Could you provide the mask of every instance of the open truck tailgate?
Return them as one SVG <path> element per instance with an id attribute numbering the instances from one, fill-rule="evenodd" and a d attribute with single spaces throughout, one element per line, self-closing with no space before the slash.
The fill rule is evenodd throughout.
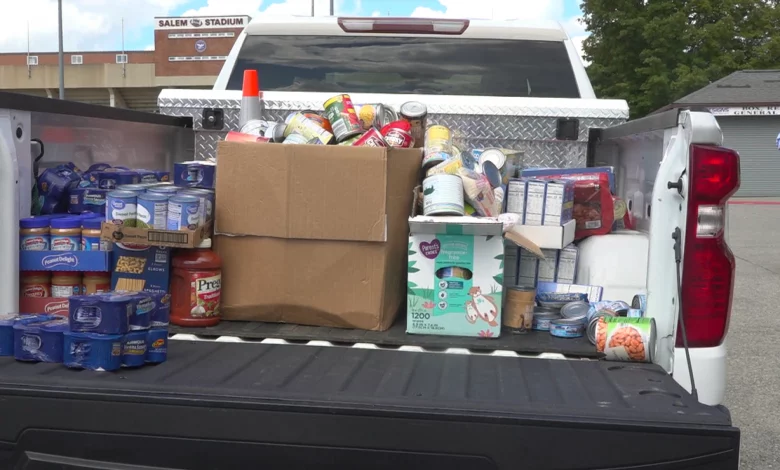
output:
<path id="1" fill-rule="evenodd" d="M 277 344 L 240 344 L 192 341 L 171 341 L 168 363 L 111 373 L 69 370 L 58 364 L 28 364 L 0 357 L 0 468 L 31 469 L 132 468 L 179 469 L 250 468 L 493 469 L 737 469 L 740 436 L 725 410 L 699 404 L 656 365 L 617 363 L 589 360 L 559 360 Z"/>

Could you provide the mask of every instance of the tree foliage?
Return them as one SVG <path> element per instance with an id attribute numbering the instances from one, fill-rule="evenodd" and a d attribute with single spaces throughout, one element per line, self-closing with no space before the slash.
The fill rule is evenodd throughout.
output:
<path id="1" fill-rule="evenodd" d="M 599 98 L 622 98 L 629 102 L 632 117 L 641 117 L 737 70 L 780 68 L 780 0 L 584 0 L 582 4 L 583 22 L 590 34 L 583 45 L 586 60 L 590 62 L 588 73 Z"/>

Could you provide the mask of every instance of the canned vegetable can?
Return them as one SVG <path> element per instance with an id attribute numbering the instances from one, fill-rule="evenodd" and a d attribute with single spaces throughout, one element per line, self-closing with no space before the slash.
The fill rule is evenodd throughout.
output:
<path id="1" fill-rule="evenodd" d="M 316 122 L 308 118 L 302 113 L 292 113 L 286 120 L 287 125 L 284 132 L 285 136 L 288 137 L 293 134 L 299 134 L 304 137 L 307 141 L 317 140 L 323 144 L 330 144 L 334 136 L 323 128 Z"/>
<path id="2" fill-rule="evenodd" d="M 199 218 L 200 212 L 200 200 L 197 196 L 186 195 L 177 195 L 170 198 L 168 204 L 167 230 L 194 230 L 198 227 L 200 222 Z"/>
<path id="3" fill-rule="evenodd" d="M 137 220 L 137 196 L 134 192 L 126 191 L 110 191 L 106 197 L 106 221 L 119 225 L 123 225 L 135 228 Z"/>
<path id="4" fill-rule="evenodd" d="M 596 345 L 597 351 L 603 353 L 607 360 L 637 362 L 652 362 L 655 354 L 656 342 L 656 326 L 653 318 L 600 317 L 596 330 Z"/>
<path id="5" fill-rule="evenodd" d="M 152 193 L 140 194 L 137 199 L 137 226 L 143 228 L 166 229 L 167 225 L 168 201 L 170 195 L 158 193 Z"/>
<path id="6" fill-rule="evenodd" d="M 345 94 L 339 94 L 324 102 L 325 114 L 333 130 L 333 133 L 338 141 L 342 141 L 354 136 L 362 132 L 363 127 L 356 113 L 355 108 L 349 95 Z"/>
<path id="7" fill-rule="evenodd" d="M 440 125 L 436 125 L 428 128 L 425 134 L 424 155 L 422 165 L 426 170 L 452 157 L 451 133 L 448 128 Z"/>

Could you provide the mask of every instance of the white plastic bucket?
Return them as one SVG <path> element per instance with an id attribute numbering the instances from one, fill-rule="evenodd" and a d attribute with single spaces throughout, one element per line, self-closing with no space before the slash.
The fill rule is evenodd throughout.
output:
<path id="1" fill-rule="evenodd" d="M 458 176 L 446 174 L 441 174 L 427 177 L 423 182 L 423 209 L 424 215 L 464 215 L 464 203 L 463 184 L 461 178 Z"/>

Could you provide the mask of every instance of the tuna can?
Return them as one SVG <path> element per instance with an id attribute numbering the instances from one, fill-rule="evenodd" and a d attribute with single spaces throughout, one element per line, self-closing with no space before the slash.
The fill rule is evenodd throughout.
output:
<path id="1" fill-rule="evenodd" d="M 588 302 L 580 301 L 576 301 L 565 304 L 561 309 L 561 316 L 566 319 L 577 320 L 585 324 L 587 321 L 588 313 L 590 309 L 590 305 Z"/>
<path id="2" fill-rule="evenodd" d="M 539 312 L 535 310 L 533 314 L 533 321 L 532 326 L 533 330 L 542 331 L 550 331 L 550 322 L 557 319 L 562 318 L 559 314 L 551 312 Z"/>
<path id="3" fill-rule="evenodd" d="M 167 225 L 168 203 L 169 196 L 165 194 L 151 192 L 142 194 L 137 197 L 137 226 L 143 228 L 166 229 Z"/>
<path id="4" fill-rule="evenodd" d="M 161 194 L 169 196 L 176 195 L 182 188 L 174 186 L 165 185 L 167 186 L 157 186 L 149 188 L 146 191 L 147 194 Z"/>
<path id="5" fill-rule="evenodd" d="M 122 337 L 121 352 L 121 361 L 122 367 L 140 367 L 144 365 L 146 361 L 147 343 L 147 339 L 148 331 L 135 331 L 126 334 Z"/>
<path id="6" fill-rule="evenodd" d="M 168 332 L 167 328 L 152 328 L 147 333 L 147 344 L 146 363 L 161 363 L 166 361 L 167 357 Z"/>
<path id="7" fill-rule="evenodd" d="M 400 110 L 400 117 L 410 123 L 411 127 L 410 132 L 415 142 L 414 148 L 419 148 L 423 146 L 425 134 L 425 130 L 427 127 L 427 108 L 423 103 L 415 101 L 410 101 L 401 105 Z"/>
<path id="8" fill-rule="evenodd" d="M 264 133 L 264 137 L 270 139 L 271 142 L 278 143 L 282 143 L 285 139 L 285 131 L 286 125 L 283 123 L 273 123 L 266 129 Z"/>
<path id="9" fill-rule="evenodd" d="M 135 228 L 137 220 L 137 194 L 127 191 L 112 191 L 107 194 L 106 213 L 106 221 L 119 225 L 123 225 Z"/>
<path id="10" fill-rule="evenodd" d="M 64 339 L 63 364 L 69 368 L 99 371 L 114 371 L 120 368 L 122 361 L 122 335 L 109 335 L 90 333 L 64 332 Z"/>
<path id="11" fill-rule="evenodd" d="M 197 196 L 186 195 L 177 195 L 170 198 L 168 204 L 167 230 L 194 230 L 198 227 L 200 222 L 199 218 L 200 212 L 200 200 Z"/>
<path id="12" fill-rule="evenodd" d="M 151 327 L 154 328 L 167 327 L 169 323 L 171 303 L 171 296 L 167 293 L 148 293 L 156 304 L 151 316 Z"/>
<path id="13" fill-rule="evenodd" d="M 394 121 L 398 120 L 398 116 L 392 108 L 381 104 L 365 104 L 361 105 L 356 105 L 355 108 L 361 125 L 364 130 L 368 130 L 372 127 L 378 127 L 380 128 Z"/>
<path id="14" fill-rule="evenodd" d="M 201 224 L 204 225 L 213 221 L 213 210 L 215 202 L 215 196 L 214 191 L 205 189 L 193 189 L 182 191 L 182 194 L 190 195 L 198 197 L 200 200 L 200 216 Z"/>
<path id="15" fill-rule="evenodd" d="M 398 120 L 385 125 L 380 131 L 385 141 L 390 147 L 401 148 L 413 148 L 415 140 L 410 132 L 411 126 L 406 120 Z"/>
<path id="16" fill-rule="evenodd" d="M 338 141 L 342 141 L 359 134 L 363 131 L 363 127 L 359 119 L 352 101 L 349 95 L 345 94 L 341 94 L 328 99 L 324 104 L 325 114 L 333 130 L 333 133 Z"/>
<path id="17" fill-rule="evenodd" d="M 287 125 L 284 132 L 287 138 L 292 134 L 300 134 L 308 141 L 316 140 L 322 144 L 329 144 L 333 139 L 334 135 L 321 127 L 314 121 L 306 117 L 301 113 L 294 113 L 289 115 L 285 122 Z"/>
<path id="18" fill-rule="evenodd" d="M 352 146 L 362 147 L 360 146 L 373 147 L 388 147 L 387 143 L 379 130 L 374 127 L 363 134 L 360 138 L 355 141 Z"/>
<path id="19" fill-rule="evenodd" d="M 475 166 L 475 170 L 479 173 L 483 173 L 482 167 L 485 162 L 490 162 L 494 164 L 497 169 L 502 169 L 506 162 L 506 156 L 501 150 L 493 148 L 489 148 L 483 150 L 479 158 L 478 164 Z"/>
<path id="20" fill-rule="evenodd" d="M 561 318 L 557 319 L 551 320 L 549 326 L 551 335 L 562 338 L 578 338 L 583 336 L 585 330 L 585 326 L 583 322 L 576 319 Z"/>
<path id="21" fill-rule="evenodd" d="M 14 358 L 19 361 L 36 362 L 61 363 L 63 359 L 63 334 L 68 328 L 68 320 L 64 318 L 58 318 L 40 322 L 30 321 L 32 322 L 18 321 L 14 324 Z"/>
<path id="22" fill-rule="evenodd" d="M 151 325 L 151 320 L 154 315 L 154 309 L 156 308 L 156 304 L 151 296 L 147 293 L 143 292 L 137 293 L 122 293 L 125 295 L 132 298 L 131 303 L 131 307 L 132 313 L 129 319 L 129 331 L 144 330 L 148 330 Z"/>
<path id="23" fill-rule="evenodd" d="M 647 296 L 644 294 L 638 294 L 633 297 L 631 304 L 631 308 L 638 309 L 644 314 L 646 312 L 647 302 Z"/>
<path id="24" fill-rule="evenodd" d="M 424 154 L 422 162 L 422 167 L 426 170 L 452 157 L 451 132 L 447 127 L 436 125 L 428 128 L 425 133 Z"/>
<path id="25" fill-rule="evenodd" d="M 116 189 L 119 185 L 136 184 L 141 181 L 137 172 L 129 170 L 107 170 L 98 173 L 98 187 L 102 189 Z"/>
<path id="26" fill-rule="evenodd" d="M 463 182 L 459 176 L 445 174 L 430 176 L 423 181 L 423 211 L 424 215 L 464 215 Z"/>
<path id="27" fill-rule="evenodd" d="M 132 296 L 117 294 L 97 294 L 88 295 L 70 296 L 69 301 L 69 321 L 71 331 L 105 334 L 124 334 L 128 332 L 130 318 L 135 308 Z"/>
<path id="28" fill-rule="evenodd" d="M 274 123 L 259 119 L 251 119 L 246 122 L 238 131 L 239 134 L 244 134 L 256 136 L 263 136 L 267 128 Z"/>
<path id="29" fill-rule="evenodd" d="M 599 319 L 603 317 L 606 318 L 612 318 L 616 316 L 616 312 L 609 310 L 601 310 L 594 313 L 589 314 L 589 318 L 586 331 L 588 339 L 592 344 L 596 345 L 596 331 L 599 323 Z"/>
<path id="30" fill-rule="evenodd" d="M 596 348 L 598 352 L 604 353 L 606 360 L 638 362 L 653 362 L 656 345 L 656 327 L 654 318 L 647 318 L 603 317 L 598 319 L 596 330 Z"/>

